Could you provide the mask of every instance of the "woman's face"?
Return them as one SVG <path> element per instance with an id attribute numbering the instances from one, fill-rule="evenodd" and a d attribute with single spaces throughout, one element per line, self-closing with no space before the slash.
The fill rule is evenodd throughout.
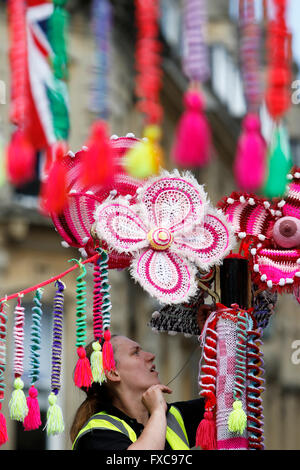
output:
<path id="1" fill-rule="evenodd" d="M 157 372 L 154 365 L 155 355 L 142 349 L 138 343 L 124 336 L 117 336 L 111 339 L 114 343 L 114 348 L 116 351 L 116 359 L 117 363 L 116 368 L 122 384 L 131 391 L 144 392 L 151 386 L 160 383 Z"/>

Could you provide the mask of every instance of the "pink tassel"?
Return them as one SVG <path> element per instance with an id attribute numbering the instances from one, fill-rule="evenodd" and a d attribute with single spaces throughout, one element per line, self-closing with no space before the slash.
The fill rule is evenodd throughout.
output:
<path id="1" fill-rule="evenodd" d="M 234 166 L 234 171 L 236 182 L 240 190 L 250 192 L 254 192 L 260 189 L 264 183 L 266 167 L 266 158 L 267 148 L 266 143 L 260 131 L 260 121 L 258 116 L 254 114 L 248 114 L 244 119 L 242 127 L 243 127 L 242 133 L 239 139 Z"/>
<path id="2" fill-rule="evenodd" d="M 5 416 L 0 412 L 0 446 L 4 444 L 8 441 L 7 429 Z M 2 404 L 1 402 L 0 405 L 0 409 L 1 411 Z"/>
<path id="3" fill-rule="evenodd" d="M 27 398 L 28 413 L 24 420 L 24 427 L 25 431 L 27 431 L 34 430 L 39 428 L 41 424 L 41 418 L 39 405 L 37 397 L 38 396 L 38 392 L 34 385 L 32 385 L 29 390 L 29 395 Z"/>
<path id="4" fill-rule="evenodd" d="M 13 185 L 18 186 L 24 184 L 33 179 L 35 170 L 36 157 L 36 153 L 30 142 L 27 138 L 25 134 L 21 129 L 17 129 L 13 134 L 7 149 L 7 171 L 9 180 Z"/>
<path id="5" fill-rule="evenodd" d="M 173 157 L 176 164 L 186 167 L 202 167 L 209 163 L 211 146 L 211 133 L 209 125 L 203 110 L 204 106 L 204 101 L 202 95 L 197 91 L 187 91 L 184 96 L 185 110 L 181 118 L 177 129 L 173 151 Z"/>
<path id="6" fill-rule="evenodd" d="M 102 348 L 102 353 L 103 367 L 105 372 L 116 369 L 115 368 L 115 363 L 113 353 L 113 349 L 110 341 L 111 337 L 111 333 L 107 328 L 104 333 L 104 339 L 105 341 Z"/>
<path id="7" fill-rule="evenodd" d="M 206 411 L 204 414 L 204 419 L 200 423 L 197 430 L 196 437 L 196 446 L 201 448 L 203 450 L 215 450 L 217 446 L 216 437 L 216 427 L 214 417 L 212 411 Z"/>
<path id="8" fill-rule="evenodd" d="M 86 352 L 83 346 L 79 346 L 77 350 L 77 355 L 78 353 L 79 358 L 76 365 L 74 375 L 74 381 L 76 386 L 80 388 L 82 387 L 89 388 L 92 384 L 93 378 L 90 363 L 87 357 L 86 356 Z"/>

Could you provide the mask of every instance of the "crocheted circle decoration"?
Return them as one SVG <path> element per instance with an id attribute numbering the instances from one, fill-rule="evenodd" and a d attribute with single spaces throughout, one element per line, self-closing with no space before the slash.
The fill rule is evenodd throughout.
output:
<path id="1" fill-rule="evenodd" d="M 251 247 L 250 252 L 250 260 L 252 264 L 251 274 L 253 282 L 258 285 L 260 289 L 270 289 L 275 292 L 293 292 L 297 300 L 300 281 L 300 168 L 295 167 L 288 176 L 290 183 L 287 187 L 286 196 L 280 200 L 271 201 L 244 193 L 232 193 L 230 197 L 222 200 L 219 205 L 227 216 L 229 221 L 233 224 L 237 237 L 250 240 Z"/>
<path id="2" fill-rule="evenodd" d="M 92 226 L 94 222 L 94 213 L 97 205 L 108 198 L 113 199 L 121 195 L 134 202 L 136 191 L 141 186 L 141 181 L 129 176 L 125 171 L 123 167 L 123 160 L 128 150 L 137 144 L 139 140 L 133 137 L 129 137 L 111 138 L 110 141 L 116 161 L 117 170 L 112 183 L 108 186 L 84 186 L 80 177 L 83 154 L 87 149 L 84 147 L 74 155 L 70 151 L 64 158 L 64 163 L 68 169 L 67 175 L 68 189 L 68 203 L 62 213 L 58 214 L 52 213 L 51 216 L 56 229 L 63 239 L 63 245 L 79 248 L 82 252 L 88 256 L 92 256 L 97 253 L 94 248 L 94 240 L 91 234 Z M 129 267 L 131 257 L 129 254 L 116 252 L 111 249 L 109 260 L 109 269 Z M 106 249 L 107 245 L 102 243 L 103 248 Z"/>
<path id="3" fill-rule="evenodd" d="M 104 240 L 110 249 L 131 255 L 130 271 L 133 277 L 147 291 L 161 302 L 167 304 L 172 304 L 185 302 L 196 293 L 197 285 L 195 278 L 198 268 L 206 271 L 212 266 L 220 263 L 232 248 L 234 241 L 233 230 L 222 212 L 210 207 L 204 190 L 190 173 L 186 173 L 181 177 L 176 169 L 173 173 L 163 172 L 159 177 L 149 178 L 137 191 L 136 203 L 130 205 L 127 199 L 120 197 L 112 201 L 106 201 L 99 205 L 95 212 L 95 230 L 99 239 Z"/>

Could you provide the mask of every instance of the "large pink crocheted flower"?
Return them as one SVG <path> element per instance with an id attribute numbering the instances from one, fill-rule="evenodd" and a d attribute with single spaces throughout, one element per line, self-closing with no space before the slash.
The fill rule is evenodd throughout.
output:
<path id="1" fill-rule="evenodd" d="M 105 241 L 110 248 L 118 252 L 131 254 L 132 258 L 131 267 L 131 273 L 141 286 L 160 301 L 167 304 L 184 302 L 196 293 L 197 287 L 195 276 L 198 268 L 206 271 L 213 265 L 220 264 L 222 260 L 231 249 L 234 242 L 233 231 L 225 216 L 219 211 L 210 207 L 206 197 L 206 193 L 191 174 L 187 172 L 182 178 L 176 170 L 173 174 L 165 172 L 160 176 L 149 180 L 137 190 L 137 204 L 130 205 L 123 197 L 113 201 L 108 200 L 100 205 L 95 212 L 95 229 L 99 238 Z"/>

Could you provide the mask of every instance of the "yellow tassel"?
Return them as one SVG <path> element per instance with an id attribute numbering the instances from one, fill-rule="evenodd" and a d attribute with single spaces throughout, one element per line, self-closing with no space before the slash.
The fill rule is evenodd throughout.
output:
<path id="1" fill-rule="evenodd" d="M 247 423 L 247 416 L 243 409 L 242 408 L 242 403 L 240 400 L 236 400 L 233 404 L 233 410 L 230 414 L 228 420 L 228 428 L 230 432 L 237 432 L 241 435 L 242 435 L 246 427 Z"/>
<path id="2" fill-rule="evenodd" d="M 161 128 L 156 125 L 148 125 L 144 131 L 145 140 L 140 142 L 126 154 L 125 161 L 125 166 L 127 173 L 134 177 L 142 179 L 158 174 L 163 164 L 163 152 L 159 143 L 161 136 Z"/>
<path id="3" fill-rule="evenodd" d="M 106 381 L 106 378 L 103 367 L 102 355 L 101 346 L 98 341 L 93 343 L 93 352 L 91 355 L 91 368 L 93 377 L 93 381 L 101 384 L 102 382 Z"/>

